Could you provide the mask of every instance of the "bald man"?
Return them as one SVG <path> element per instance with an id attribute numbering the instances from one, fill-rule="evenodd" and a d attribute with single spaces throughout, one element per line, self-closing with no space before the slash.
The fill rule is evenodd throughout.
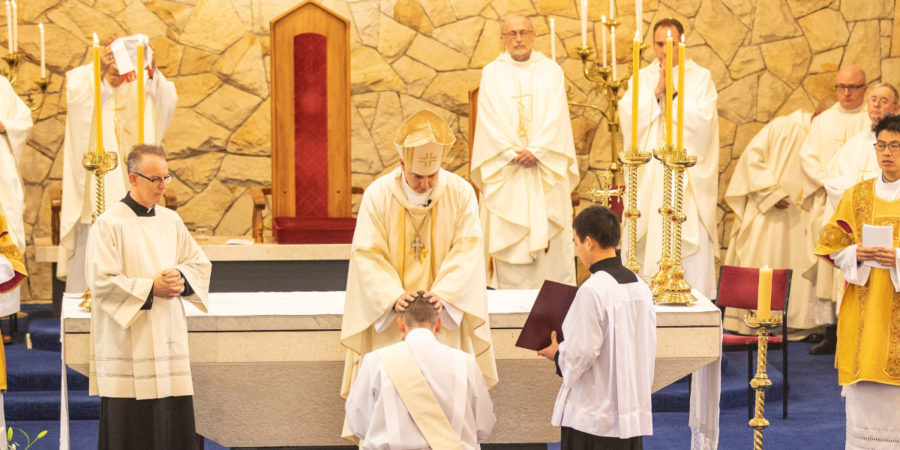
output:
<path id="1" fill-rule="evenodd" d="M 840 148 L 852 137 L 870 125 L 870 120 L 865 111 L 864 105 L 867 83 L 865 74 L 858 66 L 850 64 L 840 69 L 835 78 L 835 92 L 838 102 L 820 115 L 813 121 L 808 135 L 801 149 L 801 161 L 804 177 L 801 183 L 800 199 L 804 209 L 810 212 L 806 242 L 809 252 L 813 251 L 824 222 L 828 219 L 825 215 L 826 195 L 823 183 L 828 176 L 827 171 L 828 165 Z M 803 274 L 815 284 L 817 301 L 810 307 L 811 320 L 817 325 L 825 327 L 825 339 L 809 351 L 813 354 L 834 353 L 836 337 L 834 302 L 838 294 L 835 288 L 834 269 L 819 259 L 805 270 Z"/>
<path id="2" fill-rule="evenodd" d="M 485 238 L 485 249 L 488 259 L 488 286 L 500 289 L 532 289 L 540 287 L 545 279 L 575 285 L 574 249 L 571 234 L 573 211 L 569 194 L 580 181 L 565 90 L 565 78 L 560 66 L 532 48 L 535 36 L 530 19 L 520 14 L 511 14 L 504 19 L 500 35 L 506 51 L 484 68 L 481 80 L 471 167 L 471 180 L 481 192 L 480 216 Z"/>

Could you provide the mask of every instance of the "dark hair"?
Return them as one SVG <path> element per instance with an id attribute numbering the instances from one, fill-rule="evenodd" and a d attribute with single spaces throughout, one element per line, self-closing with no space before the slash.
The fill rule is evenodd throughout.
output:
<path id="1" fill-rule="evenodd" d="M 427 325 L 432 327 L 436 324 L 439 313 L 430 302 L 426 299 L 424 291 L 418 291 L 414 300 L 410 302 L 406 309 L 400 314 L 407 326 L 420 325 Z"/>
<path id="2" fill-rule="evenodd" d="M 599 244 L 601 248 L 614 248 L 618 245 L 620 237 L 620 230 L 619 221 L 616 215 L 609 209 L 603 206 L 593 205 L 580 212 L 573 221 L 573 227 L 580 241 L 584 241 L 586 237 L 590 237 Z"/>
<path id="3" fill-rule="evenodd" d="M 660 20 L 654 25 L 653 30 L 654 35 L 658 28 L 665 27 L 673 27 L 678 30 L 679 36 L 684 34 L 684 28 L 680 21 L 672 17 L 668 17 Z"/>
<path id="4" fill-rule="evenodd" d="M 882 131 L 890 131 L 896 133 L 900 133 L 900 115 L 892 114 L 888 114 L 883 117 L 875 126 L 873 130 L 877 138 Z"/>
<path id="5" fill-rule="evenodd" d="M 161 146 L 146 144 L 140 144 L 132 147 L 126 159 L 128 173 L 135 173 L 140 172 L 142 160 L 144 155 L 149 154 L 157 155 L 158 156 L 165 160 L 167 155 Z"/>

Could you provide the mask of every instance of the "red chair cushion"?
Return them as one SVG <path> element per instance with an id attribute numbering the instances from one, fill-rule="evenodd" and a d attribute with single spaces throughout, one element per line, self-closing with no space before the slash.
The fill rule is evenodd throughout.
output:
<path id="1" fill-rule="evenodd" d="M 722 266 L 721 274 L 716 302 L 719 307 L 733 307 L 745 309 L 756 309 L 758 300 L 759 269 L 750 267 Z M 784 303 L 788 280 L 788 269 L 783 269 L 773 269 L 771 311 L 784 310 Z"/>
<path id="2" fill-rule="evenodd" d="M 356 218 L 309 218 L 287 217 L 276 217 L 273 221 L 273 232 L 276 242 L 282 244 L 312 244 L 335 243 L 351 243 L 356 223 Z"/>
<path id="3" fill-rule="evenodd" d="M 757 336 L 751 336 L 737 335 L 725 333 L 723 335 L 723 346 L 738 346 L 755 345 L 758 340 Z"/>

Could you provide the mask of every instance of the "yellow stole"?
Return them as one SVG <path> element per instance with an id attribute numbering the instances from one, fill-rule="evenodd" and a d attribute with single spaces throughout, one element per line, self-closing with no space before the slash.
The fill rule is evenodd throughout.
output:
<path id="1" fill-rule="evenodd" d="M 838 372 L 840 385 L 846 385 L 861 381 L 868 381 L 900 386 L 900 293 L 896 293 L 888 269 L 872 268 L 867 283 L 863 286 L 849 284 L 843 297 L 838 317 L 838 340 L 835 363 Z M 846 192 L 834 216 L 824 230 L 816 250 L 817 254 L 824 255 L 861 241 L 862 224 L 892 225 L 894 232 L 894 248 L 900 243 L 900 200 L 888 202 L 876 197 L 874 191 L 875 180 L 871 179 L 858 184 Z"/>

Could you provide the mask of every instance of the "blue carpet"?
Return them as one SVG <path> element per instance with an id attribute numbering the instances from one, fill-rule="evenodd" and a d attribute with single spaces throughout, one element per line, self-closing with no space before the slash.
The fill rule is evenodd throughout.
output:
<path id="1" fill-rule="evenodd" d="M 6 424 L 15 429 L 13 442 L 24 443 L 24 437 L 18 430 L 24 430 L 32 439 L 40 432 L 46 430 L 48 434 L 30 449 L 34 450 L 57 449 L 59 441 L 59 421 L 58 420 L 48 421 L 11 421 Z M 98 445 L 97 441 L 98 427 L 98 420 L 71 420 L 69 425 L 70 429 L 70 449 L 75 450 L 83 450 L 96 449 Z M 223 447 L 208 439 L 205 443 L 205 450 L 227 450 L 227 447 Z"/>
<path id="2" fill-rule="evenodd" d="M 60 320 L 57 318 L 33 318 L 29 321 L 27 329 L 32 343 L 32 349 L 60 352 L 62 347 L 59 340 L 60 332 Z"/>

